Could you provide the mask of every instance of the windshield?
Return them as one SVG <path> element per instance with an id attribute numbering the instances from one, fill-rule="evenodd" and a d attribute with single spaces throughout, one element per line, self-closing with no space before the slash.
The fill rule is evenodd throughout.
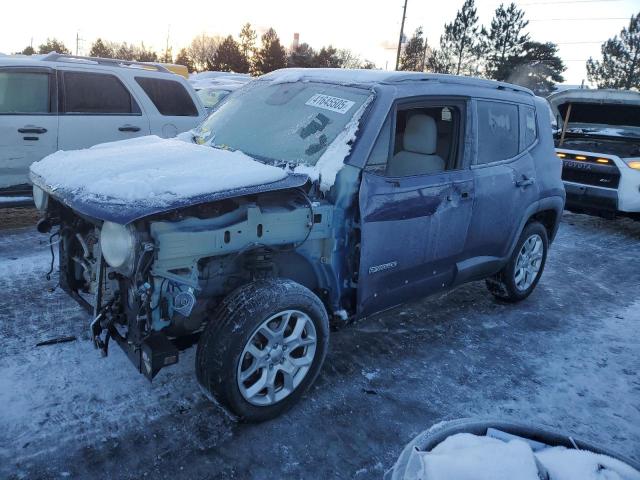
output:
<path id="1" fill-rule="evenodd" d="M 196 92 L 198 96 L 201 100 L 203 104 L 206 108 L 212 108 L 214 107 L 230 94 L 229 90 L 210 88 L 203 88 Z"/>
<path id="2" fill-rule="evenodd" d="M 206 143 L 216 147 L 239 150 L 255 158 L 275 163 L 286 163 L 314 165 L 372 93 L 368 89 L 311 82 L 302 82 L 275 84 L 265 81 L 254 81 L 230 97 L 202 124 L 194 132 L 196 141 L 202 144 Z"/>

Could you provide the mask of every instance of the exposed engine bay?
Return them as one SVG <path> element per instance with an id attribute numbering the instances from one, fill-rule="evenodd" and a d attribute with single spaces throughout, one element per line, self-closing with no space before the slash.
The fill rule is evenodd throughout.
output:
<path id="1" fill-rule="evenodd" d="M 122 346 L 136 366 L 150 379 L 163 367 L 178 362 L 178 344 L 190 345 L 207 322 L 212 311 L 224 297 L 239 286 L 258 279 L 282 276 L 294 279 L 322 296 L 329 290 L 323 282 L 332 284 L 340 281 L 329 260 L 337 247 L 332 231 L 334 207 L 325 202 L 313 202 L 304 190 L 294 189 L 253 196 L 228 199 L 214 203 L 191 207 L 138 221 L 126 226 L 81 217 L 61 205 L 54 211 L 61 216 L 47 221 L 60 225 L 60 285 L 95 316 L 91 326 L 95 344 L 106 356 L 111 338 Z"/>

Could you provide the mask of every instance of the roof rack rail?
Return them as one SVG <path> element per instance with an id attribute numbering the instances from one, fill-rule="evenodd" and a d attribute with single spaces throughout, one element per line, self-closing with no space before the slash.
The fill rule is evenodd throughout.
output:
<path id="1" fill-rule="evenodd" d="M 174 74 L 169 69 L 158 63 L 134 61 L 118 59 L 84 56 L 68 54 L 60 54 L 56 52 L 52 52 L 41 58 L 44 61 L 67 62 L 71 63 L 75 60 L 95 63 L 102 65 L 126 67 L 133 66 L 139 66 L 149 70 L 153 69 L 159 72 Z"/>

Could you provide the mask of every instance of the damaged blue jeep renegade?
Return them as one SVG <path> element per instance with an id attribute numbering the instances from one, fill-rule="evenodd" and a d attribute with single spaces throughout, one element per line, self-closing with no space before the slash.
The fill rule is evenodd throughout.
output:
<path id="1" fill-rule="evenodd" d="M 454 76 L 399 72 L 295 69 L 277 71 L 257 79 L 234 93 L 198 128 L 173 140 L 147 137 L 106 144 L 75 152 L 58 152 L 31 166 L 35 204 L 44 213 L 38 229 L 59 238 L 59 279 L 61 287 L 92 314 L 91 332 L 96 346 L 106 355 L 110 340 L 122 347 L 138 370 L 151 380 L 162 368 L 177 362 L 180 350 L 197 343 L 195 374 L 205 390 L 242 420 L 259 421 L 275 417 L 294 404 L 317 377 L 327 352 L 330 327 L 469 282 L 485 278 L 489 293 L 506 302 L 518 302 L 530 295 L 542 276 L 550 243 L 554 239 L 565 201 L 560 162 L 555 155 L 547 104 L 527 89 L 508 84 Z"/>

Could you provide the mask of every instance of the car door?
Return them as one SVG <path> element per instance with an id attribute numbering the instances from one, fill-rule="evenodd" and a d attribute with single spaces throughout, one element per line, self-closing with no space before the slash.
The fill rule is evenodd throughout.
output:
<path id="1" fill-rule="evenodd" d="M 198 107 L 192 96 L 184 84 L 176 79 L 145 76 L 135 76 L 135 81 L 150 101 L 154 112 L 149 114 L 151 132 L 163 138 L 173 138 L 179 133 L 187 131 L 197 126 L 205 116 L 204 110 Z"/>
<path id="2" fill-rule="evenodd" d="M 358 305 L 360 315 L 366 315 L 403 302 L 409 299 L 447 288 L 454 280 L 457 261 L 463 256 L 472 209 L 474 192 L 473 178 L 463 149 L 467 111 L 466 101 L 458 99 L 443 99 L 398 106 L 386 122 L 375 145 L 363 174 L 359 196 L 361 227 L 360 263 L 358 281 Z M 437 145 L 433 148 L 409 145 L 407 134 L 411 129 L 412 116 L 426 116 L 434 119 L 437 131 Z M 417 155 L 409 155 L 411 162 L 408 169 L 391 168 L 405 152 L 414 153 L 419 150 Z M 423 160 L 431 162 L 434 157 L 442 159 L 442 168 L 433 170 L 421 168 Z M 414 131 L 411 135 L 420 137 L 422 133 Z"/>
<path id="3" fill-rule="evenodd" d="M 532 145 L 531 134 L 527 134 L 527 117 L 530 128 L 533 114 L 533 128 L 535 128 L 535 111 L 524 105 L 494 100 L 476 100 L 475 105 L 477 125 L 477 148 L 472 167 L 475 183 L 475 196 L 474 213 L 470 229 L 468 250 L 474 257 L 485 257 L 488 262 L 506 257 L 519 231 L 527 210 L 538 198 L 538 186 L 536 182 L 535 166 L 528 147 Z M 527 109 L 521 114 L 520 109 Z"/>
<path id="4" fill-rule="evenodd" d="M 85 148 L 101 143 L 127 139 L 150 134 L 148 119 L 141 110 L 137 100 L 117 76 L 111 73 L 100 73 L 66 69 L 59 72 L 60 109 L 59 132 L 59 149 L 66 150 Z"/>
<path id="5" fill-rule="evenodd" d="M 56 86 L 56 78 L 52 69 L 37 67 L 0 67 L 0 189 L 23 190 L 28 182 L 29 165 L 34 162 L 57 150 L 57 134 L 58 128 Z"/>

